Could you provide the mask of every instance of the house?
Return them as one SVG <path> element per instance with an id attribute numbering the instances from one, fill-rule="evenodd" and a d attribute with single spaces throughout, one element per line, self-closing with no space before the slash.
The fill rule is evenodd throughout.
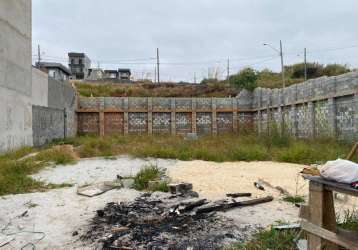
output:
<path id="1" fill-rule="evenodd" d="M 129 69 L 118 69 L 118 76 L 119 74 L 118 78 L 121 80 L 130 80 L 131 74 L 131 70 Z"/>
<path id="2" fill-rule="evenodd" d="M 69 80 L 70 76 L 71 76 L 71 72 L 68 68 L 63 65 L 59 63 L 49 62 L 38 62 L 37 64 L 36 62 L 36 67 L 40 69 L 42 71 L 46 73 L 48 73 L 49 77 L 51 77 L 57 80 L 61 81 L 65 81 Z"/>
<path id="3" fill-rule="evenodd" d="M 101 80 L 104 78 L 104 71 L 102 69 L 98 68 L 92 68 L 94 69 L 89 69 L 89 74 L 87 78 L 86 79 L 86 80 L 90 80 L 94 81 Z"/>
<path id="4" fill-rule="evenodd" d="M 69 60 L 69 67 L 71 71 L 72 74 L 71 79 L 84 79 L 88 77 L 89 75 L 89 70 L 91 67 L 91 61 L 88 56 L 84 53 L 70 52 L 69 54 L 68 52 Z"/>
<path id="5" fill-rule="evenodd" d="M 104 70 L 104 79 L 110 79 L 117 80 L 118 78 L 118 71 L 116 70 Z"/>

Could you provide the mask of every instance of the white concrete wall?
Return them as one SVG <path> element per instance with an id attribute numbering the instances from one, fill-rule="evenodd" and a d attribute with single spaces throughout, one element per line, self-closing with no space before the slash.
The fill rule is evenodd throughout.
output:
<path id="1" fill-rule="evenodd" d="M 25 145 L 32 145 L 32 88 L 31 43 L 31 31 L 32 27 L 31 12 L 32 0 L 0 0 L 0 117 L 0 152 L 2 152 Z"/>
<path id="2" fill-rule="evenodd" d="M 48 105 L 48 74 L 41 71 L 35 68 L 32 68 L 32 104 L 34 105 L 47 107 Z"/>

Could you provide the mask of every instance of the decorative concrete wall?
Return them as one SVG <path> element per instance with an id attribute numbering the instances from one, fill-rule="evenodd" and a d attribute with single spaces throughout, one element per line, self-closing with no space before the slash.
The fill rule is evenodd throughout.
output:
<path id="1" fill-rule="evenodd" d="M 78 131 L 81 133 L 93 133 L 102 135 L 106 135 L 115 133 L 120 134 L 185 134 L 189 133 L 208 134 L 219 134 L 237 132 L 240 124 L 242 129 L 252 127 L 252 111 L 246 111 L 239 121 L 237 98 L 140 98 L 100 97 L 98 98 L 80 98 L 78 105 Z"/>
<path id="2" fill-rule="evenodd" d="M 0 152 L 2 152 L 26 145 L 32 145 L 32 115 L 31 104 L 32 100 L 31 51 L 31 0 L 10 0 L 0 1 L 0 117 Z"/>
<path id="3" fill-rule="evenodd" d="M 287 87 L 282 89 L 270 89 L 258 88 L 251 92 L 244 90 L 235 98 L 126 98 L 114 97 L 80 98 L 78 103 L 79 131 L 83 133 L 94 133 L 102 135 L 115 133 L 122 134 L 134 133 L 147 134 L 185 134 L 190 133 L 207 134 L 244 133 L 255 130 L 259 133 L 269 133 L 274 127 L 281 131 L 286 131 L 299 138 L 327 137 L 336 137 L 347 140 L 358 138 L 358 71 L 335 77 L 323 77 Z"/>
<path id="4" fill-rule="evenodd" d="M 257 116 L 255 120 L 255 128 L 261 133 L 269 131 L 273 124 L 283 128 L 293 135 L 301 138 L 316 137 L 335 137 L 346 140 L 353 140 L 358 139 L 358 72 L 353 72 L 334 77 L 324 77 L 297 84 L 281 89 L 270 89 L 258 88 L 254 90 L 252 104 L 253 109 L 257 111 Z"/>

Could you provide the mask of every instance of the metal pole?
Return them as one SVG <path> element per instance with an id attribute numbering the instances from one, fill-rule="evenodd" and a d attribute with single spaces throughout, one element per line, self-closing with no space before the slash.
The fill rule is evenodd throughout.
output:
<path id="1" fill-rule="evenodd" d="M 40 68 L 41 58 L 41 54 L 40 45 L 38 45 L 38 68 Z"/>
<path id="2" fill-rule="evenodd" d="M 198 83 L 197 82 L 196 76 L 196 72 L 194 72 L 194 84 Z"/>
<path id="3" fill-rule="evenodd" d="M 284 66 L 283 55 L 282 42 L 280 39 L 280 48 L 281 64 L 282 75 L 282 79 L 283 89 L 285 86 L 285 77 Z"/>
<path id="4" fill-rule="evenodd" d="M 158 85 L 160 82 L 160 67 L 159 52 L 159 48 L 157 48 L 157 79 Z"/>
<path id="5" fill-rule="evenodd" d="M 304 49 L 304 73 L 305 81 L 307 81 L 307 55 L 306 57 L 307 51 L 305 47 Z"/>

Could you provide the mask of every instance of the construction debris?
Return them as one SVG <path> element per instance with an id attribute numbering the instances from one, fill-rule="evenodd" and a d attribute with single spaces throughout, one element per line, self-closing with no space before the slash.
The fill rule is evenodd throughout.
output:
<path id="1" fill-rule="evenodd" d="M 97 210 L 97 215 L 94 219 L 87 233 L 80 238 L 85 241 L 91 241 L 92 243 L 99 244 L 101 249 L 204 249 L 220 249 L 224 246 L 238 241 L 242 241 L 248 238 L 250 234 L 255 231 L 255 227 L 246 225 L 245 228 L 238 226 L 231 220 L 219 215 L 215 214 L 215 211 L 221 211 L 236 207 L 252 205 L 270 201 L 273 197 L 266 197 L 262 199 L 258 199 L 246 201 L 221 201 L 208 203 L 207 199 L 189 198 L 178 196 L 172 199 L 172 195 L 160 193 L 153 194 L 145 194 L 137 198 L 135 201 L 127 203 L 110 203 L 102 210 Z"/>
<path id="2" fill-rule="evenodd" d="M 121 188 L 123 187 L 123 183 L 119 180 L 115 180 L 117 181 L 107 181 L 94 184 L 90 185 L 83 186 L 78 188 L 77 190 L 77 194 L 89 197 L 92 197 L 97 196 L 114 189 Z"/>
<path id="3" fill-rule="evenodd" d="M 245 197 L 250 197 L 253 195 L 250 193 L 230 193 L 225 195 L 228 197 L 234 198 Z"/>
<path id="4" fill-rule="evenodd" d="M 254 186 L 258 189 L 264 191 L 265 191 L 265 189 L 263 185 L 260 181 L 256 181 L 258 182 L 254 182 Z"/>

